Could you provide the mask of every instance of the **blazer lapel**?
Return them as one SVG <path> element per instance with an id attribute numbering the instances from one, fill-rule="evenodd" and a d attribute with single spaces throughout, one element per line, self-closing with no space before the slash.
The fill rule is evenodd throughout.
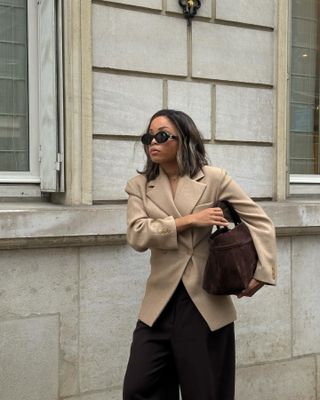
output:
<path id="1" fill-rule="evenodd" d="M 168 179 L 165 173 L 164 173 L 160 167 L 160 171 L 158 177 L 154 180 L 150 181 L 147 185 L 147 194 L 146 192 L 147 197 L 168 215 L 170 215 L 176 218 L 181 216 L 173 200 L 170 184 Z"/>
<path id="2" fill-rule="evenodd" d="M 181 215 L 186 215 L 191 214 L 207 186 L 205 183 L 199 182 L 199 180 L 203 178 L 204 174 L 201 170 L 192 178 L 185 176 L 181 177 L 179 181 L 174 201 L 177 208 Z"/>

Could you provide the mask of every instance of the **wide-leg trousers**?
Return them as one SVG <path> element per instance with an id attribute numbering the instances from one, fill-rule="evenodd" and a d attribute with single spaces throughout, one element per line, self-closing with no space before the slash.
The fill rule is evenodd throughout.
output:
<path id="1" fill-rule="evenodd" d="M 235 372 L 235 350 L 234 323 L 230 324 L 216 331 L 211 331 L 189 296 L 181 281 L 174 294 L 153 326 L 149 327 L 139 320 L 133 334 L 130 356 L 124 381 L 123 400 L 179 400 L 179 388 L 181 389 L 182 400 L 234 400 Z"/>

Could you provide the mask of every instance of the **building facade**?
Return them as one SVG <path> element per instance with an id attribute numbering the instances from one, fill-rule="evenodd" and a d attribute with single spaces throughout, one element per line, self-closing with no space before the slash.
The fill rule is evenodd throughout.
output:
<path id="1" fill-rule="evenodd" d="M 277 287 L 265 287 L 251 299 L 234 300 L 239 315 L 236 325 L 237 347 L 236 400 L 251 398 L 263 400 L 320 400 L 320 326 L 319 255 L 320 225 L 319 118 L 319 13 L 317 0 L 204 0 L 192 24 L 188 25 L 177 0 L 0 0 L 0 63 L 0 277 L 0 400 L 7 400 L 81 400 L 121 400 L 121 388 L 133 331 L 148 272 L 148 253 L 136 253 L 126 245 L 126 204 L 125 183 L 145 162 L 139 138 L 152 114 L 162 108 L 180 109 L 191 115 L 203 134 L 211 164 L 224 168 L 265 210 L 274 222 L 277 230 L 279 277 Z"/>

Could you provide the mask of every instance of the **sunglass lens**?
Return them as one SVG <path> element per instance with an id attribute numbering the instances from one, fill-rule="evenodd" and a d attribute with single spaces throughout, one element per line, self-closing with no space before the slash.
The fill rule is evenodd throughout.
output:
<path id="1" fill-rule="evenodd" d="M 145 145 L 150 145 L 151 141 L 152 143 L 153 136 L 151 134 L 147 133 L 146 133 L 142 135 L 141 138 L 141 142 Z"/>
<path id="2" fill-rule="evenodd" d="M 159 143 L 163 143 L 167 141 L 169 137 L 169 136 L 166 132 L 162 131 L 161 131 L 156 134 L 156 141 Z"/>

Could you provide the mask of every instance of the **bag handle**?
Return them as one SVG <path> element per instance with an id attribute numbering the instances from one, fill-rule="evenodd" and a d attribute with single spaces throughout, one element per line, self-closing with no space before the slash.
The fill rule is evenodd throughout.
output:
<path id="1" fill-rule="evenodd" d="M 239 215 L 235 209 L 234 208 L 229 201 L 225 200 L 221 200 L 220 202 L 219 200 L 216 206 L 219 207 L 219 204 L 222 203 L 226 206 L 228 210 L 232 220 L 235 226 L 241 223 L 241 220 Z M 219 230 L 220 228 L 220 226 L 216 226 L 218 227 Z"/>

